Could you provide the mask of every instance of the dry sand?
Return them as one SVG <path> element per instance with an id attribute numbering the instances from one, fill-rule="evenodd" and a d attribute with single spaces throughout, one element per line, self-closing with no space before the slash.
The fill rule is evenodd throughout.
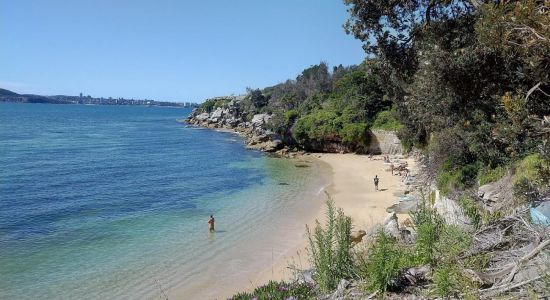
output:
<path id="1" fill-rule="evenodd" d="M 374 156 L 372 160 L 367 155 L 345 154 L 311 154 L 306 157 L 314 157 L 332 168 L 332 183 L 325 189 L 333 199 L 336 206 L 342 208 L 345 214 L 352 218 L 354 230 L 367 230 L 377 224 L 382 223 L 388 214 L 386 209 L 399 201 L 394 194 L 405 189 L 400 176 L 391 176 L 390 165 L 383 162 L 382 156 Z M 250 291 L 252 287 L 267 283 L 270 280 L 282 280 L 291 278 L 292 272 L 288 265 L 294 265 L 300 268 L 308 267 L 308 261 L 306 248 L 307 244 L 307 238 L 304 233 L 304 239 L 302 243 L 289 249 L 286 255 L 274 262 L 270 269 L 261 271 L 256 278 L 251 278 L 241 286 L 232 291 L 228 290 L 228 294 L 220 295 L 219 299 L 225 299 L 238 291 Z M 317 213 L 317 219 L 323 222 L 325 210 L 323 206 Z M 375 191 L 374 178 L 376 174 L 380 178 L 379 191 Z M 315 219 L 302 220 L 311 227 L 315 224 Z M 414 169 L 414 159 L 400 159 L 407 162 Z M 403 216 L 399 216 L 399 220 L 404 220 Z"/>

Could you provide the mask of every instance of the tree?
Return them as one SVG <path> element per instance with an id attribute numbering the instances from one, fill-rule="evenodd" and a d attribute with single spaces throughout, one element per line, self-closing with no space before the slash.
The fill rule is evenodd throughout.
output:
<path id="1" fill-rule="evenodd" d="M 267 98 L 262 94 L 261 90 L 257 89 L 253 90 L 251 90 L 249 91 L 250 95 L 251 102 L 252 102 L 255 108 L 259 109 L 267 105 L 268 103 Z"/>

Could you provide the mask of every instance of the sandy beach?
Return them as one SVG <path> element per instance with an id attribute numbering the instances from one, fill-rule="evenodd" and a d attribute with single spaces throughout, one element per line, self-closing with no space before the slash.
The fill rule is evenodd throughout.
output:
<path id="1" fill-rule="evenodd" d="M 398 199 L 394 194 L 405 189 L 401 176 L 391 175 L 390 165 L 384 162 L 382 156 L 374 156 L 371 160 L 367 155 L 314 153 L 306 155 L 304 159 L 315 159 L 330 166 L 332 174 L 330 185 L 325 189 L 333 199 L 336 206 L 343 209 L 345 214 L 352 218 L 354 230 L 366 230 L 382 222 L 388 214 L 386 209 L 394 204 L 398 203 Z M 250 279 L 243 285 L 235 289 L 231 288 L 217 299 L 224 299 L 239 291 L 250 291 L 251 287 L 264 284 L 271 280 L 284 280 L 292 277 L 292 270 L 288 267 L 293 264 L 299 268 L 304 268 L 308 266 L 307 248 L 307 239 L 304 226 L 303 242 L 288 249 L 287 254 L 275 261 L 271 267 L 262 271 L 255 277 Z M 315 218 L 304 219 L 303 223 L 313 227 L 316 218 L 322 222 L 324 218 L 325 208 L 322 204 Z M 377 174 L 380 179 L 378 192 L 374 189 L 374 178 Z M 414 159 L 400 159 L 400 161 L 407 162 L 410 167 L 414 167 Z M 404 220 L 400 215 L 400 221 Z"/>

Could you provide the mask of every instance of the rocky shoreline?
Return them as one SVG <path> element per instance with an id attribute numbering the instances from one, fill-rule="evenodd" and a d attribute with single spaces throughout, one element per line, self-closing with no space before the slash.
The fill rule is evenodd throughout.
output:
<path id="1" fill-rule="evenodd" d="M 244 114 L 241 110 L 237 99 L 233 99 L 224 107 L 218 107 L 209 113 L 196 108 L 191 113 L 188 118 L 178 121 L 187 124 L 208 128 L 228 130 L 236 133 L 244 137 L 247 149 L 256 150 L 274 154 L 285 157 L 291 157 L 305 152 L 287 146 L 280 135 L 265 128 L 273 116 L 266 114 L 254 114 L 250 121 L 245 121 Z"/>
<path id="2" fill-rule="evenodd" d="M 232 97 L 220 97 L 219 99 L 225 102 L 222 106 L 212 107 L 208 111 L 203 107 L 195 108 L 186 119 L 178 120 L 178 122 L 195 126 L 214 129 L 220 129 L 234 132 L 244 137 L 247 149 L 262 151 L 283 157 L 294 157 L 307 152 L 298 148 L 292 141 L 285 138 L 269 129 L 269 124 L 274 116 L 266 113 L 257 113 L 245 110 L 242 104 L 242 97 Z M 382 130 L 369 130 L 368 135 L 369 145 L 365 153 L 374 154 L 403 154 L 403 149 L 400 141 L 395 132 Z M 311 141 L 311 149 L 307 151 L 334 153 L 346 153 L 353 152 L 341 143 L 329 142 L 322 143 Z"/>

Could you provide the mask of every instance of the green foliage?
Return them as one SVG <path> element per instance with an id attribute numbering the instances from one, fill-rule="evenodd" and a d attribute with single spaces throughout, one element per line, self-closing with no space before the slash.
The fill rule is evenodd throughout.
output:
<path id="1" fill-rule="evenodd" d="M 307 148 L 313 142 L 317 143 L 332 142 L 343 143 L 348 145 L 353 149 L 358 149 L 367 144 L 367 123 L 355 122 L 352 113 L 346 109 L 340 114 L 336 111 L 329 109 L 318 109 L 306 115 L 301 116 L 296 122 L 292 128 L 292 133 L 297 142 Z"/>
<path id="2" fill-rule="evenodd" d="M 416 256 L 415 261 L 419 264 L 430 264 L 434 269 L 433 279 L 434 285 L 432 291 L 435 295 L 443 297 L 456 296 L 467 289 L 472 289 L 474 285 L 466 276 L 462 274 L 458 259 L 459 255 L 468 248 L 471 242 L 471 237 L 465 232 L 456 226 L 446 225 L 434 209 L 430 208 L 424 200 L 418 210 L 411 215 L 417 227 L 417 239 L 415 244 L 416 252 Z"/>
<path id="3" fill-rule="evenodd" d="M 397 113 L 393 110 L 384 110 L 386 111 L 382 111 L 377 114 L 372 126 L 372 129 L 378 129 L 392 131 L 398 131 L 401 129 L 402 125 L 397 119 L 395 115 Z"/>
<path id="4" fill-rule="evenodd" d="M 316 220 L 316 227 L 312 233 L 307 225 L 306 227 L 309 243 L 310 259 L 317 272 L 315 279 L 322 291 L 329 291 L 336 287 L 340 279 L 350 277 L 352 272 L 353 264 L 351 253 L 351 218 L 344 215 L 343 210 L 335 208 L 332 200 L 329 196 L 326 204 L 327 208 L 326 217 L 326 223 L 325 228 Z"/>
<path id="5" fill-rule="evenodd" d="M 523 159 L 516 165 L 515 172 L 513 178 L 513 183 L 515 184 L 522 180 L 526 180 L 534 182 L 538 181 L 542 175 L 546 170 L 549 166 L 547 161 L 543 160 L 539 154 L 532 154 L 527 156 Z"/>
<path id="6" fill-rule="evenodd" d="M 459 181 L 458 178 L 458 174 L 457 172 L 447 171 L 441 171 L 438 175 L 436 179 L 438 189 L 439 189 L 442 195 L 446 195 L 450 194 L 453 189 L 457 186 Z"/>
<path id="7" fill-rule="evenodd" d="M 299 112 L 296 110 L 292 109 L 285 112 L 284 113 L 284 118 L 287 125 L 293 124 L 295 120 L 299 117 Z"/>
<path id="8" fill-rule="evenodd" d="M 296 299 L 315 299 L 315 293 L 312 287 L 304 283 L 294 283 L 280 282 L 270 281 L 268 284 L 258 287 L 251 293 L 239 293 L 230 298 L 232 300 L 240 300 L 263 299 L 288 299 L 292 297 Z"/>
<path id="9" fill-rule="evenodd" d="M 225 98 L 212 98 L 214 99 L 209 99 L 202 103 L 200 107 L 201 110 L 209 113 L 219 107 L 223 107 L 227 104 L 228 104 L 230 100 Z"/>
<path id="10" fill-rule="evenodd" d="M 255 89 L 255 90 L 249 90 L 250 100 L 256 109 L 260 109 L 267 105 L 268 104 L 268 100 L 259 89 Z"/>
<path id="11" fill-rule="evenodd" d="M 461 207 L 464 211 L 465 215 L 471 220 L 473 226 L 477 229 L 481 225 L 482 217 L 480 213 L 476 203 L 475 200 L 468 196 L 464 195 L 460 197 L 459 196 L 458 202 Z"/>
<path id="12" fill-rule="evenodd" d="M 459 166 L 458 169 L 447 170 L 451 168 L 448 164 L 444 164 L 442 169 L 439 173 L 436 179 L 437 185 L 443 195 L 447 195 L 451 193 L 454 189 L 462 189 L 466 187 L 470 187 L 475 184 L 475 180 L 479 171 L 478 164 L 470 164 L 463 166 Z"/>
<path id="13" fill-rule="evenodd" d="M 360 261 L 359 268 L 363 276 L 367 279 L 368 285 L 368 289 L 371 291 L 378 291 L 385 292 L 390 284 L 391 280 L 395 278 L 401 269 L 404 253 L 398 244 L 396 240 L 386 234 L 383 230 L 379 230 L 376 239 L 376 243 L 368 249 L 368 259 Z"/>
<path id="14" fill-rule="evenodd" d="M 481 186 L 490 183 L 495 182 L 502 178 L 506 173 L 506 169 L 507 170 L 505 166 L 499 166 L 497 167 L 492 169 L 488 168 L 482 168 L 479 173 L 478 175 L 479 185 Z"/>
<path id="15" fill-rule="evenodd" d="M 340 131 L 340 135 L 342 139 L 342 142 L 347 143 L 356 143 L 358 142 L 362 144 L 366 143 L 366 136 L 367 125 L 364 123 L 348 123 L 343 125 L 343 127 Z"/>
<path id="16" fill-rule="evenodd" d="M 425 200 L 423 200 L 416 211 L 411 214 L 411 217 L 416 226 L 417 232 L 417 239 L 415 245 L 416 259 L 421 264 L 434 264 L 436 257 L 436 243 L 438 240 L 444 224 L 440 216 L 427 204 Z"/>
<path id="17" fill-rule="evenodd" d="M 516 164 L 515 172 L 512 178 L 512 182 L 514 185 L 514 196 L 521 201 L 525 202 L 538 197 L 538 196 L 547 192 L 550 188 L 550 162 L 542 158 L 541 154 L 532 154 L 527 156 Z"/>
<path id="18" fill-rule="evenodd" d="M 325 140 L 339 140 L 339 133 L 342 126 L 337 114 L 335 112 L 323 110 L 317 110 L 310 114 L 301 117 L 297 121 L 292 131 L 294 136 L 299 143 L 305 144 L 309 141 L 314 140 L 320 141 Z"/>

